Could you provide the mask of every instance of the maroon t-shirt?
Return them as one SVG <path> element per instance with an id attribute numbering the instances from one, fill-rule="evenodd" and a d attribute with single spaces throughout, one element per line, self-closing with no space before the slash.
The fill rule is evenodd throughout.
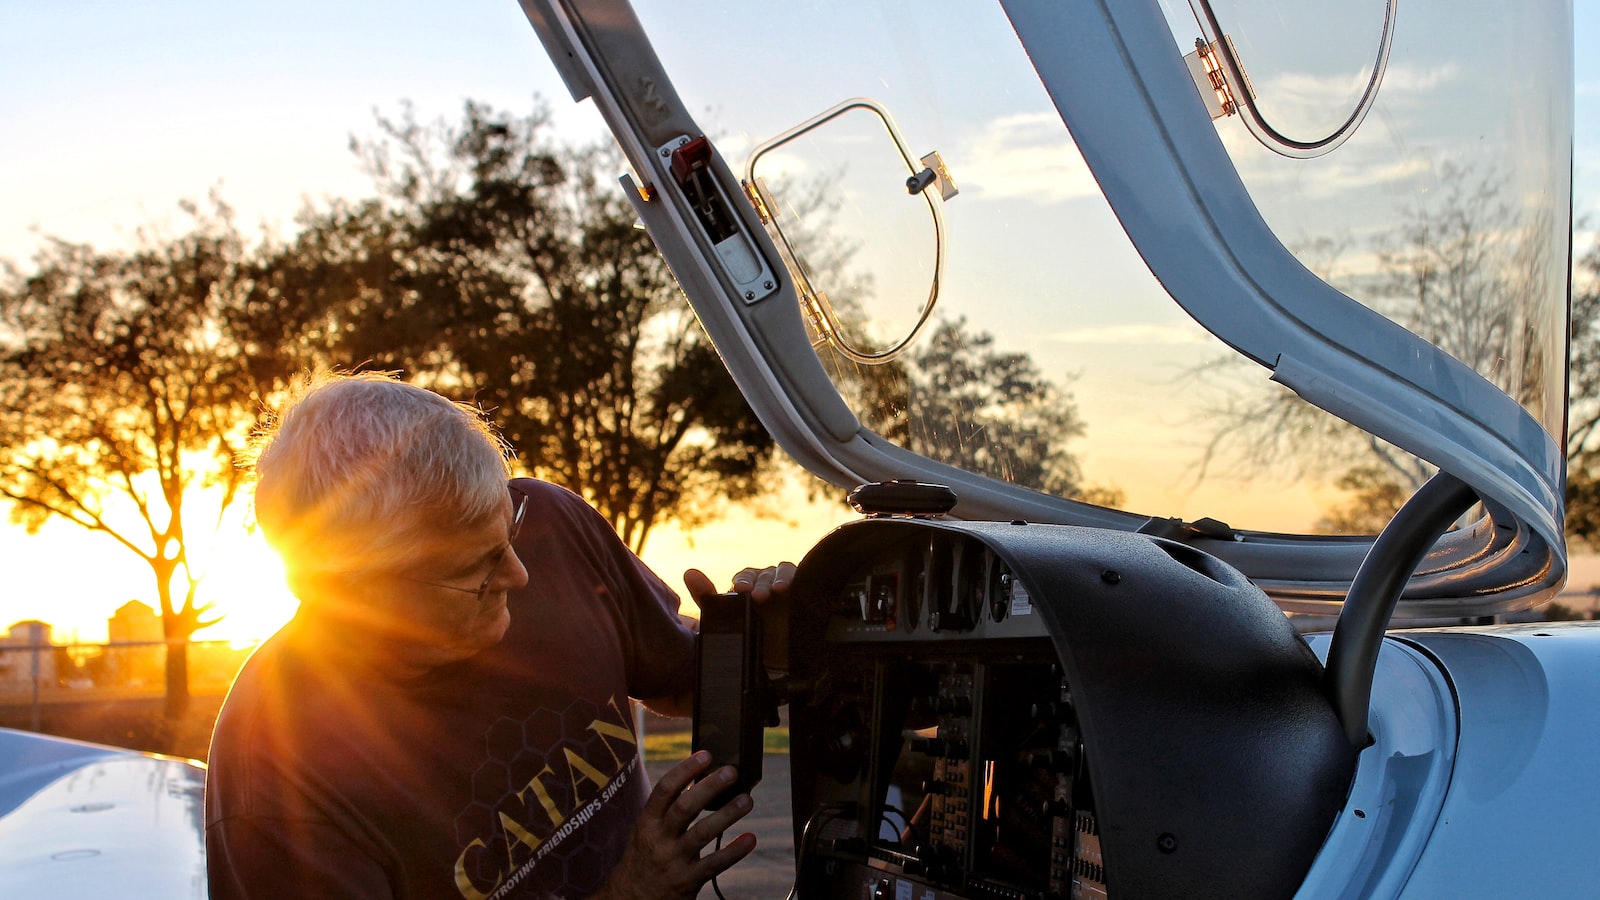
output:
<path id="1" fill-rule="evenodd" d="M 212 898 L 572 898 L 596 892 L 619 859 L 648 791 L 627 698 L 672 696 L 693 688 L 693 635 L 677 620 L 678 597 L 621 543 L 608 523 L 576 495 L 541 481 L 518 480 L 530 503 L 515 548 L 529 573 L 528 586 L 509 595 L 510 629 L 497 646 L 408 684 L 377 678 L 340 655 L 337 638 L 299 616 L 254 654 L 233 686 L 215 728 L 206 789 L 207 870 Z"/>

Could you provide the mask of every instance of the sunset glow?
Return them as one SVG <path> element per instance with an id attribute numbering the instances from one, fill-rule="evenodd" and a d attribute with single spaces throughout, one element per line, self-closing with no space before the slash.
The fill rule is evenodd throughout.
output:
<path id="1" fill-rule="evenodd" d="M 53 521 L 32 537 L 15 528 L 0 545 L 0 567 L 10 573 L 6 590 L 0 596 L 0 629 L 29 618 L 50 623 L 57 641 L 99 642 L 106 640 L 106 621 L 117 608 L 133 599 L 158 608 L 154 577 L 141 559 L 109 537 L 60 521 Z M 196 633 L 195 640 L 257 640 L 270 635 L 293 615 L 297 603 L 284 584 L 280 561 L 258 533 L 246 530 L 237 511 L 214 537 L 201 533 L 189 550 L 205 573 L 198 602 L 215 602 L 214 615 L 224 615 L 222 622 Z"/>
<path id="2" fill-rule="evenodd" d="M 220 622 L 197 633 L 196 640 L 252 640 L 270 636 L 295 613 L 298 603 L 285 585 L 282 563 L 258 532 L 251 533 L 239 528 L 225 531 L 215 551 L 207 576 L 201 588 L 201 597 L 216 604 L 215 613 L 225 617 Z"/>
<path id="3" fill-rule="evenodd" d="M 593 108 L 574 105 L 516 3 L 473 0 L 439 11 L 292 3 L 265 14 L 247 7 L 189 4 L 105 6 L 90 17 L 42 3 L 9 9 L 0 80 L 15 86 L 0 114 L 7 140 L 0 147 L 0 258 L 24 269 L 48 235 L 108 248 L 131 246 L 140 229 L 174 233 L 179 200 L 201 200 L 212 190 L 236 209 L 241 231 L 290 232 L 297 208 L 336 196 L 358 197 L 371 188 L 347 148 L 350 134 L 370 135 L 376 110 L 392 116 L 402 99 L 414 102 L 420 118 L 454 117 L 467 97 L 523 112 L 535 93 L 551 101 L 558 132 L 577 141 L 597 133 Z M 56 640 L 104 641 L 107 617 L 129 599 L 157 605 L 151 572 L 135 555 L 105 536 L 56 520 L 34 535 L 0 523 L 0 630 L 25 618 L 51 622 Z M 1199 518 L 1239 504 L 1237 486 L 1218 480 L 1202 486 L 1164 462 L 1162 438 L 1148 430 L 1138 385 L 1097 392 L 1091 374 L 1074 383 L 1094 445 L 1080 444 L 1087 482 L 1120 488 L 1135 511 Z M 852 517 L 835 492 L 817 503 L 791 490 L 767 500 L 765 511 L 741 509 L 691 535 L 666 525 L 654 533 L 643 557 L 677 590 L 684 567 L 699 567 L 723 585 L 739 567 L 798 557 L 835 525 Z M 194 635 L 198 641 L 265 638 L 293 614 L 295 601 L 284 586 L 279 562 L 259 535 L 245 529 L 243 500 L 213 542 L 199 516 L 191 526 L 194 559 L 207 573 L 199 595 L 226 618 Z M 1573 8 L 1576 57 L 1574 199 L 1582 249 L 1592 237 L 1600 196 L 1600 76 L 1590 48 L 1600 29 L 1600 1 L 1580 0 Z M 1190 347 L 1192 325 L 1084 321 L 1069 332 L 1040 336 L 1041 354 L 1066 344 L 1061 374 L 1082 373 L 1129 344 L 1160 348 L 1162 358 Z M 1027 151 L 1033 120 L 1007 119 L 1004 130 L 968 156 L 969 203 L 987 181 L 994 196 L 1038 199 L 1046 188 L 1076 198 L 1087 183 L 1063 178 L 1010 183 L 999 180 L 1000 156 Z M 1246 508 L 1248 527 L 1299 531 L 1320 514 L 1328 492 L 1308 484 L 1272 485 L 1270 507 Z M 1585 584 L 1582 562 L 1574 559 L 1574 582 Z"/>

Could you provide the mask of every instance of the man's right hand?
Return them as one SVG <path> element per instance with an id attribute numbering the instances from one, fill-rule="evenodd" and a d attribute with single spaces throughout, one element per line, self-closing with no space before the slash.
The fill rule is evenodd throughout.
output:
<path id="1" fill-rule="evenodd" d="M 707 845 L 750 811 L 753 804 L 748 794 L 735 797 L 721 809 L 701 817 L 707 804 L 736 779 L 735 769 L 726 766 L 706 775 L 711 761 L 710 754 L 700 750 L 666 772 L 654 786 L 622 858 L 595 900 L 693 900 L 706 882 L 750 854 L 757 846 L 754 834 L 743 833 L 708 855 L 701 855 Z"/>

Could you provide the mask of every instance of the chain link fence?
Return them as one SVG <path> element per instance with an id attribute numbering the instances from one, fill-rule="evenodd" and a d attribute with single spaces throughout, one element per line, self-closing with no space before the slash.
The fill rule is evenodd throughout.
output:
<path id="1" fill-rule="evenodd" d="M 164 697 L 167 646 L 162 640 L 100 644 L 0 644 L 0 706 L 11 710 L 28 709 L 32 730 L 38 730 L 43 710 L 53 705 Z M 190 641 L 187 646 L 190 694 L 195 695 L 218 695 L 225 692 L 258 642 Z"/>

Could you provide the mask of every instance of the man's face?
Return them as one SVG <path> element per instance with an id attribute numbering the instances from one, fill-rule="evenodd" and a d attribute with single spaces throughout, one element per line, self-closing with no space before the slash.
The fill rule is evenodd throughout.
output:
<path id="1" fill-rule="evenodd" d="M 506 602 L 508 591 L 522 587 L 528 580 L 527 571 L 510 546 L 522 498 L 515 505 L 509 500 L 499 513 L 480 524 L 446 532 L 423 532 L 432 535 L 419 541 L 416 550 L 386 582 L 377 597 L 385 598 L 385 630 L 391 632 L 403 663 L 428 668 L 467 658 L 501 641 L 511 621 Z"/>

